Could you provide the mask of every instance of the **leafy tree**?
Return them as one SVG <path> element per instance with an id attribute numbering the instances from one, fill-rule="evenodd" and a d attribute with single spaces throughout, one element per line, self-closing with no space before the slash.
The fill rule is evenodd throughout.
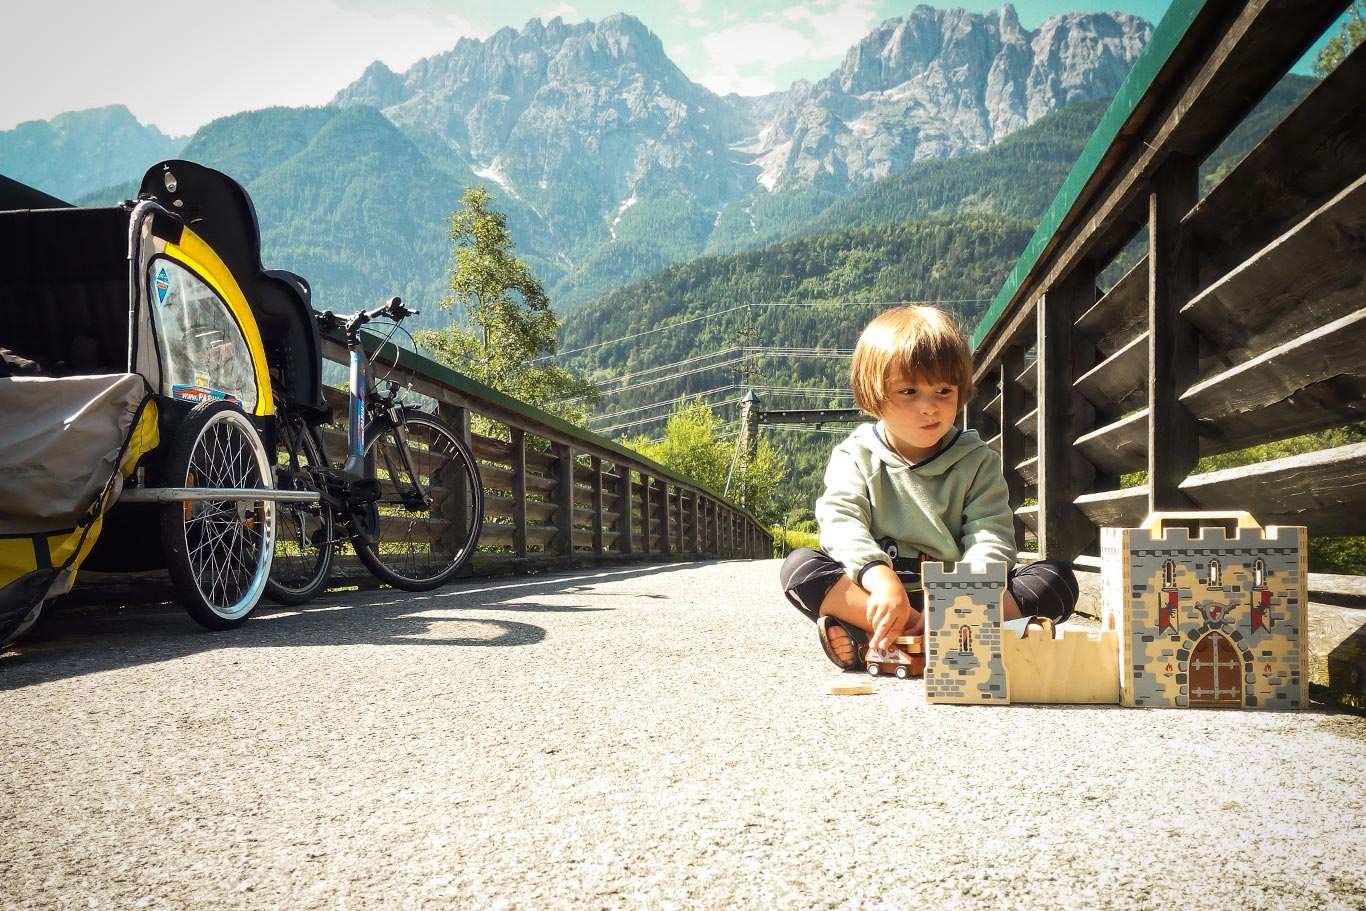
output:
<path id="1" fill-rule="evenodd" d="M 512 396 L 581 425 L 587 419 L 582 405 L 564 404 L 562 400 L 576 398 L 588 405 L 597 401 L 596 387 L 553 363 L 535 363 L 536 359 L 555 353 L 560 324 L 539 281 L 514 254 L 515 245 L 506 224 L 506 215 L 490 206 L 494 197 L 482 186 L 467 189 L 461 199 L 464 207 L 451 215 L 449 236 L 455 251 L 448 296 L 442 301 L 443 308 L 458 307 L 465 319 L 443 329 L 418 331 L 416 341 L 444 364 Z"/>
<path id="2" fill-rule="evenodd" d="M 1357 47 L 1366 39 L 1366 0 L 1355 0 L 1349 8 L 1348 12 L 1337 34 L 1330 39 L 1316 57 L 1312 68 L 1315 74 L 1321 78 L 1325 77 L 1330 73 Z"/>
<path id="3" fill-rule="evenodd" d="M 725 492 L 729 478 L 729 495 L 732 500 L 742 503 L 762 521 L 771 522 L 780 517 L 781 510 L 775 500 L 774 494 L 779 484 L 787 475 L 787 460 L 765 440 L 760 439 L 751 458 L 739 451 L 735 443 L 721 438 L 722 422 L 700 398 L 681 403 L 669 419 L 662 440 L 652 441 L 642 436 L 621 439 L 623 445 L 716 492 Z"/>

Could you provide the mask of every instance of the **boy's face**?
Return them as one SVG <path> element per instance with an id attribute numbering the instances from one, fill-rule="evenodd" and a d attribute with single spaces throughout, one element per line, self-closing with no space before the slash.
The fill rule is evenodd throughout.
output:
<path id="1" fill-rule="evenodd" d="M 887 398 L 878 416 L 883 422 L 890 445 L 909 462 L 923 461 L 938 451 L 940 442 L 953 426 L 958 413 L 958 386 L 913 377 L 900 367 L 894 367 L 887 379 Z"/>

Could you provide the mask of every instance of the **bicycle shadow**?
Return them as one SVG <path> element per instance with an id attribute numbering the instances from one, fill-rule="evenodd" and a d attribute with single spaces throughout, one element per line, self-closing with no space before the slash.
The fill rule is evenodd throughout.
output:
<path id="1" fill-rule="evenodd" d="M 545 640 L 546 628 L 523 618 L 541 614 L 609 612 L 617 608 L 606 602 L 620 597 L 666 599 L 666 594 L 596 591 L 597 583 L 647 578 L 678 571 L 694 564 L 651 564 L 642 566 L 601 568 L 540 574 L 533 577 L 499 577 L 461 580 L 431 593 L 416 594 L 389 589 L 329 592 L 304 607 L 283 607 L 264 601 L 246 624 L 232 631 L 214 632 L 200 628 L 180 605 L 170 601 L 132 606 L 82 605 L 58 609 L 28 636 L 0 657 L 0 692 L 94 673 L 170 661 L 219 649 L 283 648 L 388 645 L 447 647 L 525 647 Z"/>

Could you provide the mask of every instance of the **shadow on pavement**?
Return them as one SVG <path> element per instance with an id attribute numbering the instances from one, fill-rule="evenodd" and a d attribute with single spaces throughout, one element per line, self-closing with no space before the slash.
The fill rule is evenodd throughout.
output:
<path id="1" fill-rule="evenodd" d="M 410 593 L 391 589 L 329 592 L 304 607 L 282 607 L 263 600 L 250 620 L 237 629 L 217 633 L 198 626 L 181 606 L 172 602 L 123 607 L 93 605 L 59 606 L 26 638 L 0 657 L 0 691 L 98 672 L 172 660 L 189 655 L 227 648 L 344 646 L 348 645 L 523 646 L 543 641 L 546 629 L 523 619 L 465 616 L 493 611 L 516 615 L 610 611 L 623 599 L 666 599 L 668 595 L 656 592 L 598 592 L 593 589 L 601 583 L 646 579 L 679 571 L 695 564 L 654 564 L 538 574 L 534 576 L 468 579 L 429 593 Z M 581 596 L 582 604 L 544 603 L 536 597 Z"/>

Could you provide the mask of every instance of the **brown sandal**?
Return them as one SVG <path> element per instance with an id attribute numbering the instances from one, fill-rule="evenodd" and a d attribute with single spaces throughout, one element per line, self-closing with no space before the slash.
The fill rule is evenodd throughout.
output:
<path id="1" fill-rule="evenodd" d="M 833 616 L 827 615 L 818 618 L 816 622 L 818 636 L 824 652 L 832 663 L 844 670 L 859 671 L 864 669 L 864 664 L 860 639 L 846 626 Z M 836 627 L 843 632 L 847 646 L 849 657 L 841 658 L 839 654 L 839 644 L 831 641 L 830 632 L 832 627 Z"/>

